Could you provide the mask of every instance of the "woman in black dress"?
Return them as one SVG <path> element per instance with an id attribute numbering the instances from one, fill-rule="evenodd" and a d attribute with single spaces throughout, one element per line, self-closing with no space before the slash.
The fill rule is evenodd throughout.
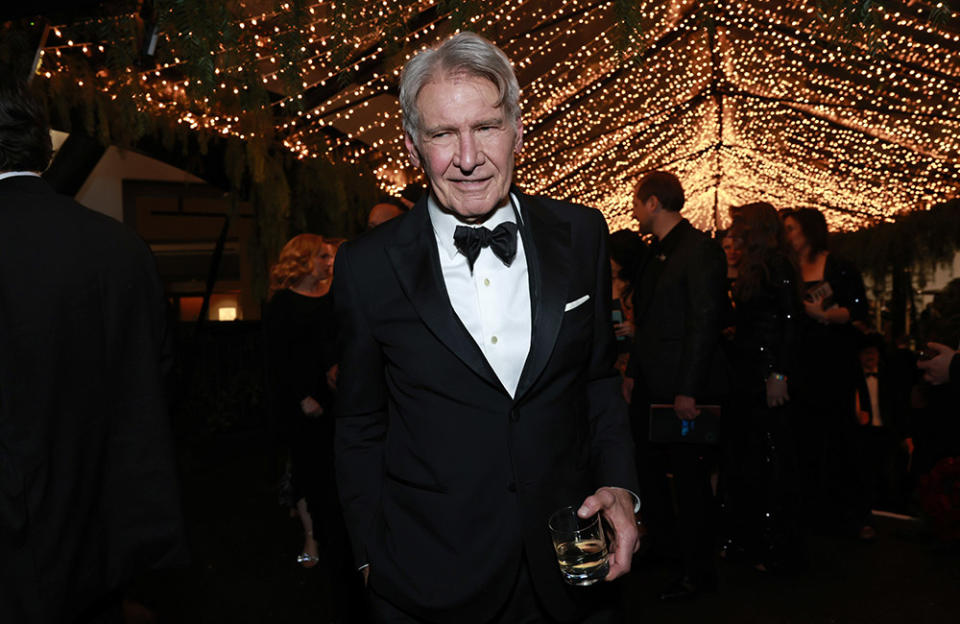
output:
<path id="1" fill-rule="evenodd" d="M 268 384 L 274 414 L 283 438 L 290 450 L 292 483 L 305 536 L 303 550 L 297 560 L 305 567 L 314 567 L 319 560 L 318 543 L 314 536 L 315 521 L 337 511 L 329 509 L 333 486 L 332 449 L 333 420 L 330 411 L 333 396 L 326 374 L 334 365 L 334 315 L 329 291 L 332 274 L 334 248 L 316 234 L 301 234 L 289 240 L 270 272 L 270 295 L 264 315 Z"/>
<path id="2" fill-rule="evenodd" d="M 791 389 L 788 384 L 794 373 L 798 320 L 802 312 L 795 266 L 790 257 L 779 216 L 772 205 L 765 203 L 752 203 L 732 209 L 733 221 L 729 236 L 737 242 L 741 253 L 737 266 L 737 279 L 733 287 L 735 330 L 729 352 L 733 364 L 731 411 L 727 432 L 729 453 L 734 455 L 728 463 L 736 472 L 725 475 L 726 490 L 732 504 L 728 512 L 742 546 L 760 570 L 780 569 L 797 564 L 803 546 L 796 515 L 800 504 L 793 423 L 795 417 L 790 400 Z"/>
<path id="3" fill-rule="evenodd" d="M 857 268 L 827 250 L 827 225 L 822 213 L 810 207 L 785 213 L 783 218 L 785 231 L 801 271 L 804 312 L 802 316 L 800 348 L 798 352 L 797 399 L 804 411 L 801 451 L 803 470 L 810 480 L 807 487 L 814 518 L 828 518 L 828 527 L 868 539 L 872 536 L 862 501 L 862 491 L 857 476 L 856 437 L 858 425 L 855 408 L 855 395 L 859 370 L 857 351 L 858 332 L 852 323 L 865 320 L 869 310 L 862 277 Z"/>

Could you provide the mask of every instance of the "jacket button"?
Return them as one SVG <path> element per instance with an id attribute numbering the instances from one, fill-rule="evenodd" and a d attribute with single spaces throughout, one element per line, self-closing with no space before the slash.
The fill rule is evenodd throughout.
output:
<path id="1" fill-rule="evenodd" d="M 517 492 L 516 491 L 516 486 L 514 481 L 511 481 L 507 486 L 507 491 L 513 493 Z"/>
<path id="2" fill-rule="evenodd" d="M 519 414 L 517 410 L 513 408 L 510 412 L 509 417 L 512 422 L 517 422 L 519 419 Z"/>

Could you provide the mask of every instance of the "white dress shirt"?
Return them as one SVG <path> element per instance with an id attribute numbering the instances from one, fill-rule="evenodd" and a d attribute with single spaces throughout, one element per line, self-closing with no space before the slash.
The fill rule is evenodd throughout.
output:
<path id="1" fill-rule="evenodd" d="M 529 352 L 532 327 L 528 268 L 521 237 L 517 234 L 517 255 L 508 267 L 489 247 L 482 248 L 471 272 L 466 257 L 457 250 L 454 241 L 454 233 L 458 225 L 466 225 L 454 216 L 441 210 L 431 195 L 428 199 L 428 210 L 438 245 L 441 270 L 452 307 L 481 350 L 507 392 L 513 397 Z M 512 204 L 520 206 L 511 193 L 510 201 L 500 207 L 481 225 L 492 230 L 502 223 L 518 221 Z"/>
<path id="2" fill-rule="evenodd" d="M 529 353 L 532 327 L 528 268 L 521 235 L 517 233 L 517 255 L 509 266 L 497 257 L 489 247 L 482 248 L 471 273 L 466 257 L 457 250 L 454 241 L 454 233 L 457 225 L 466 225 L 452 215 L 441 210 L 431 194 L 428 198 L 428 210 L 438 245 L 440 263 L 445 284 L 452 307 L 481 350 L 510 396 L 514 397 L 521 373 Z M 518 200 L 510 193 L 510 201 L 497 209 L 482 225 L 492 230 L 501 223 L 517 221 L 517 215 L 523 219 Z M 626 490 L 634 500 L 634 515 L 640 511 L 640 499 L 633 491 Z"/>

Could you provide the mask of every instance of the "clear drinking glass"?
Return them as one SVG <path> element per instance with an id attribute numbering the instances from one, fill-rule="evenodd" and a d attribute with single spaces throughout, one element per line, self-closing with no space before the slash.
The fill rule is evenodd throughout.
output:
<path id="1" fill-rule="evenodd" d="M 608 551 L 599 514 L 583 520 L 576 515 L 579 507 L 569 506 L 556 511 L 551 515 L 548 524 L 562 574 L 566 583 L 582 586 L 591 585 L 605 578 L 609 570 Z"/>

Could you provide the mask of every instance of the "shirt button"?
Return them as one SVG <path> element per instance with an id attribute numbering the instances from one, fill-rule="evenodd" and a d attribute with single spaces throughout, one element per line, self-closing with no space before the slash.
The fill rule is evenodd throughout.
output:
<path id="1" fill-rule="evenodd" d="M 491 342 L 492 344 L 496 344 L 498 343 L 498 339 L 497 336 L 493 336 L 492 338 L 491 336 Z"/>
<path id="2" fill-rule="evenodd" d="M 489 286 L 490 285 L 490 281 L 489 278 L 484 278 L 483 283 L 485 286 Z"/>

